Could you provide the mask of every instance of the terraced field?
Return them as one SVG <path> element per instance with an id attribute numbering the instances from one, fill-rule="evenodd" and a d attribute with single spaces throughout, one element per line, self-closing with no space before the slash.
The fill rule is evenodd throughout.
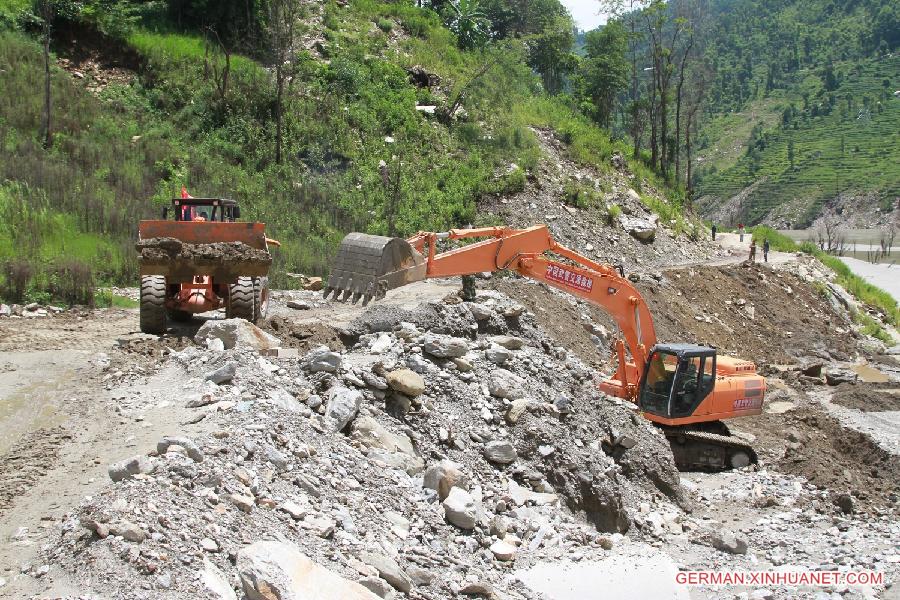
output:
<path id="1" fill-rule="evenodd" d="M 863 194 L 875 192 L 883 208 L 889 208 L 900 195 L 900 161 L 896 152 L 900 141 L 900 98 L 892 95 L 900 82 L 900 55 L 866 60 L 856 66 L 838 65 L 834 68 L 843 75 L 830 110 L 826 110 L 827 97 L 822 97 L 823 107 L 803 112 L 805 92 L 811 109 L 823 84 L 818 73 L 805 71 L 790 93 L 784 92 L 781 101 L 773 104 L 769 98 L 762 113 L 757 102 L 744 114 L 762 124 L 764 143 L 756 158 L 749 156 L 744 145 L 742 153 L 726 147 L 720 155 L 710 155 L 709 163 L 717 165 L 715 171 L 702 173 L 698 188 L 702 206 L 708 211 L 727 201 L 755 182 L 759 184 L 742 199 L 733 201 L 735 218 L 747 223 L 757 223 L 772 215 L 781 214 L 786 222 L 798 227 L 806 226 L 816 217 L 824 203 L 840 194 Z M 792 105 L 801 111 L 785 128 L 780 121 L 772 125 L 772 116 L 782 112 Z M 789 158 L 789 145 L 793 145 L 793 167 Z M 735 114 L 726 119 L 734 125 Z M 730 165 L 728 153 L 734 158 Z"/>

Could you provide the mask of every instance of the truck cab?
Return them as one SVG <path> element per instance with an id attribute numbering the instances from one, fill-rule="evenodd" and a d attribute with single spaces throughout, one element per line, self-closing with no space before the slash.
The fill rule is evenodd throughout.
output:
<path id="1" fill-rule="evenodd" d="M 235 200 L 220 198 L 174 198 L 171 207 L 176 221 L 186 221 L 233 222 L 240 218 L 240 208 Z M 167 220 L 170 207 L 164 207 L 162 219 Z"/>

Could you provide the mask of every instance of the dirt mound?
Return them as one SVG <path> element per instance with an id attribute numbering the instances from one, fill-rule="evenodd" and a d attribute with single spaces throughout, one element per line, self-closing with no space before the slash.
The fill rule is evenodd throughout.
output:
<path id="1" fill-rule="evenodd" d="M 642 279 L 638 285 L 651 308 L 659 340 L 669 342 L 692 342 L 716 346 L 721 353 L 754 360 L 759 364 L 774 363 L 792 364 L 804 357 L 841 361 L 849 360 L 856 351 L 855 339 L 857 335 L 817 289 L 794 274 L 757 267 L 731 266 L 727 267 L 703 267 L 667 271 L 663 283 Z"/>
<path id="2" fill-rule="evenodd" d="M 337 331 L 332 327 L 318 322 L 304 323 L 299 323 L 290 318 L 282 316 L 274 316 L 259 324 L 261 329 L 279 338 L 282 342 L 282 347 L 296 348 L 302 352 L 305 352 L 324 345 L 335 351 L 342 349 L 343 344 Z"/>
<path id="3" fill-rule="evenodd" d="M 608 315 L 600 309 L 543 285 L 536 285 L 520 277 L 494 277 L 486 285 L 522 303 L 534 316 L 536 323 L 554 339 L 565 342 L 566 348 L 577 355 L 581 360 L 597 368 L 602 368 L 610 354 L 609 348 L 601 340 L 601 348 L 596 344 L 583 316 L 587 315 L 595 323 L 601 323 L 607 326 L 612 326 L 612 321 Z"/>
<path id="4" fill-rule="evenodd" d="M 856 510 L 867 511 L 896 507 L 900 496 L 900 464 L 897 459 L 874 442 L 869 436 L 843 426 L 837 419 L 824 413 L 814 406 L 807 406 L 782 414 L 765 414 L 754 418 L 752 431 L 759 437 L 754 447 L 763 451 L 767 462 L 773 463 L 780 472 L 802 476 L 821 489 L 828 489 L 832 498 L 849 493 L 855 500 Z"/>
<path id="5" fill-rule="evenodd" d="M 854 408 L 866 412 L 900 411 L 900 390 L 896 386 L 888 387 L 873 385 L 844 383 L 838 386 L 833 393 L 832 402 L 850 408 Z"/>
<path id="6" fill-rule="evenodd" d="M 136 245 L 140 262 L 155 264 L 173 261 L 196 262 L 241 263 L 257 263 L 270 265 L 272 261 L 271 255 L 267 251 L 253 248 L 242 242 L 220 242 L 205 244 L 188 244 L 174 238 L 165 237 L 161 238 L 152 238 L 138 241 Z"/>

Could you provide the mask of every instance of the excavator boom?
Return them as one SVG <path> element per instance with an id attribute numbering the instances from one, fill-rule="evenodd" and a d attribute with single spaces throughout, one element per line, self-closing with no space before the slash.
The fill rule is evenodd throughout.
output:
<path id="1" fill-rule="evenodd" d="M 442 233 L 422 232 L 407 240 L 354 233 L 349 234 L 341 245 L 324 295 L 356 302 L 362 298 L 364 304 L 384 296 L 387 291 L 419 280 L 497 271 L 507 269 L 565 291 L 603 308 L 615 319 L 624 337 L 631 358 L 626 358 L 623 348 L 619 350 L 619 369 L 605 390 L 618 396 L 635 398 L 640 371 L 656 341 L 652 318 L 645 302 L 629 280 L 613 267 L 596 262 L 556 242 L 544 224 L 523 229 L 497 227 L 452 230 Z M 480 241 L 439 253 L 436 248 L 438 240 L 480 239 Z M 568 259 L 570 264 L 551 257 L 549 252 Z"/>
<path id="2" fill-rule="evenodd" d="M 615 341 L 617 365 L 615 375 L 600 384 L 601 391 L 635 402 L 646 417 L 665 430 L 680 468 L 718 469 L 741 466 L 757 461 L 753 449 L 731 435 L 720 420 L 761 413 L 765 382 L 751 362 L 717 356 L 714 348 L 684 344 L 658 344 L 652 316 L 645 301 L 620 268 L 597 262 L 555 242 L 545 224 L 522 229 L 499 227 L 456 229 L 441 233 L 421 232 L 406 240 L 351 232 L 341 244 L 324 295 L 365 304 L 383 297 L 389 290 L 426 279 L 508 270 L 565 291 L 605 310 L 616 322 L 624 339 Z M 456 240 L 475 241 L 438 253 L 438 243 Z"/>

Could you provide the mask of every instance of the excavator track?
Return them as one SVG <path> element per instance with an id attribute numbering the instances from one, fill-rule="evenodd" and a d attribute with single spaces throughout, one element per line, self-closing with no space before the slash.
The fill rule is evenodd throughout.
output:
<path id="1" fill-rule="evenodd" d="M 758 462 L 758 457 L 751 446 L 736 436 L 674 427 L 663 428 L 672 448 L 676 465 L 680 471 L 721 471 L 744 467 Z M 727 434 L 727 428 L 722 424 L 722 428 Z"/>

